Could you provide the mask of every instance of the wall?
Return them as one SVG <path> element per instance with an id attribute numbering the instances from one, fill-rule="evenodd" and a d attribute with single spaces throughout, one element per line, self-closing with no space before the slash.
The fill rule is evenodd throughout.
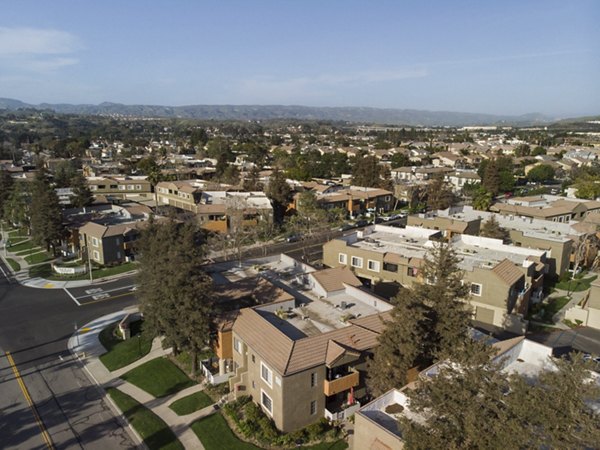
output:
<path id="1" fill-rule="evenodd" d="M 350 285 L 344 284 L 346 293 L 351 296 L 355 299 L 363 303 L 373 307 L 380 311 L 384 312 L 393 309 L 393 306 L 386 301 L 378 297 L 376 297 L 361 289 Z"/>

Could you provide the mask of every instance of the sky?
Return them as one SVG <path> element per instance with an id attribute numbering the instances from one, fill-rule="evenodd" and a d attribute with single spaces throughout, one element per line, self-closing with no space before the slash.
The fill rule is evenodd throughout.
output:
<path id="1" fill-rule="evenodd" d="M 0 4 L 0 96 L 32 103 L 100 103 L 105 101 L 129 104 L 190 105 L 195 104 L 274 104 L 320 106 L 355 106 L 518 115 L 537 111 L 555 118 L 600 114 L 600 1 L 566 0 L 441 1 L 265 0 L 216 1 L 182 0 L 54 0 L 50 1 L 4 0 Z"/>

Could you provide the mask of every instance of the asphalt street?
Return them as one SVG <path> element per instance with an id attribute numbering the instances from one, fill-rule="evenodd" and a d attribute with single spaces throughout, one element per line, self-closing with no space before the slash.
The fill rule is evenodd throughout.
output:
<path id="1" fill-rule="evenodd" d="M 135 298 L 132 291 L 133 282 L 131 278 L 75 289 L 38 289 L 24 287 L 9 279 L 0 272 L 0 447 L 13 449 L 62 448 L 110 449 L 131 448 L 136 445 L 104 399 L 104 392 L 91 382 L 67 349 L 67 341 L 76 328 L 98 317 L 134 304 Z M 8 274 L 7 268 L 0 261 L 0 268 Z"/>

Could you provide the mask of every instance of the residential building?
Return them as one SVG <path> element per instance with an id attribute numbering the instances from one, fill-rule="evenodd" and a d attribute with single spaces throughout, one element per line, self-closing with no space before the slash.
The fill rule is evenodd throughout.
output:
<path id="1" fill-rule="evenodd" d="M 232 326 L 232 343 L 235 374 L 228 382 L 236 396 L 249 395 L 274 422 L 277 428 L 285 432 L 291 432 L 311 424 L 324 417 L 334 421 L 348 418 L 360 405 L 360 400 L 366 396 L 365 383 L 366 361 L 375 346 L 391 305 L 384 300 L 361 288 L 360 283 L 350 270 L 342 268 L 308 272 L 304 269 L 308 267 L 282 255 L 279 270 L 280 278 L 273 269 L 269 276 L 278 278 L 274 282 L 296 297 L 292 299 L 241 309 Z M 302 286 L 302 291 L 296 291 L 294 286 Z"/>
<path id="2" fill-rule="evenodd" d="M 391 211 L 394 207 L 394 193 L 384 189 L 353 186 L 347 187 L 318 184 L 313 182 L 309 184 L 305 183 L 304 187 L 309 189 L 315 192 L 317 201 L 324 209 L 340 209 L 346 211 L 352 218 L 365 213 L 374 211 L 378 213 L 383 213 Z M 293 202 L 291 206 L 296 210 L 300 192 L 294 196 Z"/>
<path id="3" fill-rule="evenodd" d="M 589 291 L 583 299 L 577 304 L 567 310 L 565 314 L 565 318 L 575 323 L 594 328 L 600 329 L 600 280 L 598 279 L 592 283 Z"/>
<path id="4" fill-rule="evenodd" d="M 494 217 L 498 224 L 508 232 L 508 243 L 516 246 L 543 250 L 547 251 L 548 276 L 559 276 L 563 274 L 569 269 L 574 245 L 574 240 L 583 233 L 577 229 L 577 223 L 550 222 L 545 220 L 500 214 L 484 211 L 475 210 L 470 206 L 457 206 L 444 210 L 434 211 L 416 215 L 410 215 L 407 220 L 408 225 L 437 230 L 441 230 L 446 238 L 458 233 L 474 235 L 479 235 L 481 225 Z M 590 218 L 597 217 L 591 214 Z"/>
<path id="5" fill-rule="evenodd" d="M 506 245 L 500 240 L 460 234 L 452 237 L 450 241 L 461 260 L 459 266 L 464 272 L 463 281 L 470 284 L 471 295 L 469 301 L 475 321 L 491 329 L 504 329 L 519 333 L 525 333 L 527 323 L 524 319 L 528 309 L 530 299 L 537 301 L 541 298 L 544 274 L 547 270 L 546 251 Z M 422 267 L 427 254 L 441 237 L 440 231 L 407 226 L 405 229 L 376 225 L 362 231 L 332 240 L 323 246 L 323 263 L 330 267 L 349 267 L 364 283 L 372 285 L 377 292 L 377 284 L 384 282 L 394 282 L 406 287 L 411 286 L 416 282 L 423 282 Z"/>
<path id="6" fill-rule="evenodd" d="M 152 185 L 146 176 L 124 176 L 112 175 L 110 176 L 94 176 L 86 177 L 87 183 L 90 189 L 94 195 L 104 195 L 119 198 L 132 198 L 139 197 L 151 199 L 152 195 Z"/>
<path id="7" fill-rule="evenodd" d="M 93 261 L 101 265 L 114 265 L 133 260 L 135 257 L 134 243 L 139 236 L 139 230 L 144 222 L 139 222 L 123 223 L 112 225 L 104 225 L 93 222 L 89 222 L 79 229 L 79 246 L 82 258 L 86 256 Z"/>
<path id="8" fill-rule="evenodd" d="M 225 233 L 230 231 L 235 220 L 240 215 L 243 225 L 255 225 L 262 221 L 273 221 L 273 209 L 270 201 L 264 192 L 238 192 L 223 190 L 207 190 L 208 184 L 201 180 L 185 180 L 183 181 L 161 182 L 156 185 L 158 204 L 167 205 L 194 213 L 198 218 L 202 227 L 211 231 Z"/>
<path id="9" fill-rule="evenodd" d="M 562 197 L 546 195 L 542 196 L 514 197 L 507 200 L 505 202 L 493 204 L 490 208 L 491 211 L 506 215 L 519 216 L 556 222 L 570 223 L 573 220 L 581 220 L 589 214 L 600 212 L 600 202 L 587 200 L 573 199 L 566 199 Z"/>
<path id="10" fill-rule="evenodd" d="M 440 176 L 444 177 L 449 174 L 455 172 L 454 168 L 446 167 L 416 166 L 410 166 L 406 167 L 403 167 L 391 169 L 391 176 L 394 181 L 426 181 L 436 177 L 436 176 Z"/>

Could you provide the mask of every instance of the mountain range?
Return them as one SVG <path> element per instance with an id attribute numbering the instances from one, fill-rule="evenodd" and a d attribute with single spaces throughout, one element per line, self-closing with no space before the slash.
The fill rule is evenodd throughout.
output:
<path id="1" fill-rule="evenodd" d="M 51 110 L 63 114 L 102 115 L 117 115 L 135 117 L 180 118 L 211 120 L 267 120 L 280 119 L 338 121 L 360 123 L 417 126 L 452 126 L 485 125 L 508 125 L 525 126 L 549 124 L 558 120 L 538 113 L 534 113 L 517 116 L 441 111 L 361 107 L 315 107 L 291 105 L 200 105 L 178 106 L 146 105 L 129 105 L 105 102 L 97 105 L 91 104 L 53 104 L 43 103 L 35 105 L 8 98 L 0 98 L 0 109 L 12 111 L 22 109 Z"/>

